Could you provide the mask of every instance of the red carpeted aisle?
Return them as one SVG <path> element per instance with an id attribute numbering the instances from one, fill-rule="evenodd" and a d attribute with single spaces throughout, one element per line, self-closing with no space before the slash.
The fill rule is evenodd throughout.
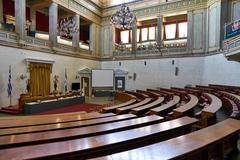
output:
<path id="1" fill-rule="evenodd" d="M 84 104 L 80 104 L 69 106 L 68 106 L 61 108 L 51 110 L 44 112 L 34 114 L 37 115 L 52 114 L 64 113 L 73 112 L 82 112 L 80 111 L 91 112 L 97 111 L 101 108 L 103 107 L 101 105 L 93 104 L 86 103 Z"/>

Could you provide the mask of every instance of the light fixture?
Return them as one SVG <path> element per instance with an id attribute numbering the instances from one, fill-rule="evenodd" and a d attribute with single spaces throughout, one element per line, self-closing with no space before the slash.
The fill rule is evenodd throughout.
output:
<path id="1" fill-rule="evenodd" d="M 23 74 L 21 74 L 20 77 L 21 80 L 23 80 L 27 78 L 27 75 Z"/>
<path id="2" fill-rule="evenodd" d="M 70 17 L 66 17 L 68 18 L 65 18 L 61 20 L 60 21 L 58 25 L 58 31 L 59 35 L 65 37 L 72 38 L 75 33 L 79 32 L 79 27 L 77 25 L 76 20 L 75 22 L 74 18 Z"/>
<path id="3" fill-rule="evenodd" d="M 122 4 L 120 10 L 118 10 L 115 14 L 111 16 L 110 21 L 110 23 L 116 27 L 116 28 L 121 29 L 132 29 L 132 27 L 136 25 L 137 19 L 133 12 L 130 11 L 129 7 L 124 4 Z"/>

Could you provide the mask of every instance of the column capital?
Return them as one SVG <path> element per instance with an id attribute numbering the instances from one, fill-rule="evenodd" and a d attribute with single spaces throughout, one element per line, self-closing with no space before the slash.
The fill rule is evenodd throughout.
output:
<path id="1" fill-rule="evenodd" d="M 58 5 L 59 4 L 53 1 L 51 2 L 53 3 L 49 4 L 57 7 Z"/>
<path id="2" fill-rule="evenodd" d="M 81 17 L 79 13 L 78 15 L 77 13 L 73 16 L 75 17 L 79 17 L 80 18 Z"/>

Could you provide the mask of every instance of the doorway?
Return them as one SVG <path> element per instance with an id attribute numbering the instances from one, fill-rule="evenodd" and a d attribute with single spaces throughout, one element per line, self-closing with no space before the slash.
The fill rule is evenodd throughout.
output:
<path id="1" fill-rule="evenodd" d="M 115 77 L 115 89 L 118 90 L 122 91 L 125 90 L 125 77 Z"/>
<path id="2" fill-rule="evenodd" d="M 90 82 L 90 78 L 86 77 L 81 77 L 81 85 L 82 83 L 81 88 L 82 92 L 84 96 L 90 96 L 89 92 L 90 88 L 89 89 Z"/>

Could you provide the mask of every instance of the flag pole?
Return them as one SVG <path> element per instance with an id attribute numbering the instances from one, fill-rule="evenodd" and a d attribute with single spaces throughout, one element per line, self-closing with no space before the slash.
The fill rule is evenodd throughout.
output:
<path id="1" fill-rule="evenodd" d="M 12 79 L 11 74 L 11 65 L 9 65 L 9 71 L 8 84 L 8 94 L 10 105 L 8 106 L 12 106 L 12 90 L 11 77 Z"/>
<path id="2" fill-rule="evenodd" d="M 10 106 L 12 106 L 12 95 L 10 95 Z"/>

